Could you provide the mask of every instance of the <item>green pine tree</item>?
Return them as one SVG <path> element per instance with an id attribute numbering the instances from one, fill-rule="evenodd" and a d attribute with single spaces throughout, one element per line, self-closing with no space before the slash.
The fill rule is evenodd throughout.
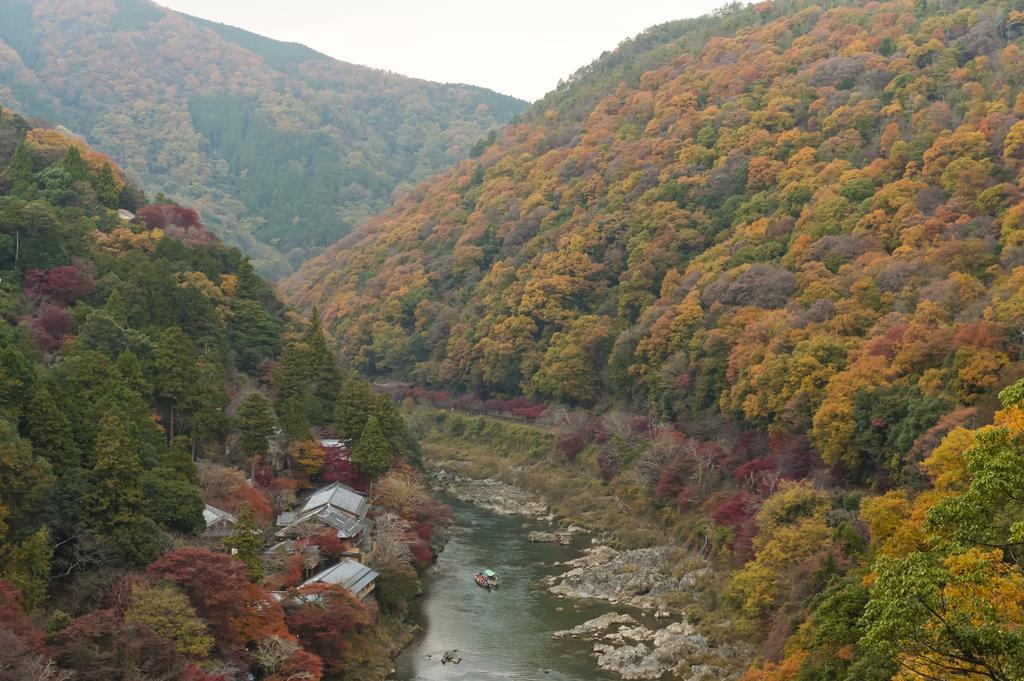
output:
<path id="1" fill-rule="evenodd" d="M 261 457 L 266 454 L 269 440 L 276 428 L 277 424 L 273 410 L 267 398 L 261 393 L 255 391 L 248 394 L 239 407 L 237 416 L 238 420 L 237 425 L 239 432 L 239 438 L 238 443 L 241 453 L 247 458 Z"/>
<path id="2" fill-rule="evenodd" d="M 370 385 L 365 381 L 355 377 L 351 377 L 344 382 L 336 403 L 334 414 L 334 421 L 338 434 L 343 438 L 351 439 L 355 445 L 359 440 L 370 416 L 374 413 L 375 396 Z"/>
<path id="3" fill-rule="evenodd" d="M 380 394 L 374 394 L 373 403 L 373 414 L 378 418 L 383 434 L 397 451 L 404 431 L 404 422 L 398 409 L 390 397 Z"/>
<path id="4" fill-rule="evenodd" d="M 125 350 L 119 354 L 115 362 L 115 368 L 119 376 L 125 385 L 143 397 L 150 395 L 153 389 L 152 385 L 148 382 L 143 373 L 142 368 L 137 356 L 129 350 Z"/>
<path id="5" fill-rule="evenodd" d="M 22 605 L 27 610 L 32 610 L 44 603 L 50 582 L 50 563 L 53 554 L 48 527 L 42 527 L 19 544 L 9 549 L 3 563 L 4 567 L 0 575 L 22 591 Z"/>
<path id="6" fill-rule="evenodd" d="M 105 207 L 113 209 L 117 208 L 119 195 L 111 168 L 109 164 L 104 164 L 103 169 L 97 174 L 93 178 L 92 184 L 97 196 L 98 201 Z"/>
<path id="7" fill-rule="evenodd" d="M 304 439 L 309 436 L 311 423 L 309 414 L 312 410 L 309 397 L 292 396 L 278 402 L 276 407 L 280 425 L 289 440 L 297 440 Z"/>
<path id="8" fill-rule="evenodd" d="M 16 148 L 7 166 L 7 176 L 11 184 L 12 194 L 21 195 L 27 194 L 34 183 L 33 155 L 27 142 L 22 140 Z"/>
<path id="9" fill-rule="evenodd" d="M 334 356 L 328 348 L 322 327 L 322 323 L 318 308 L 314 307 L 303 339 L 307 354 L 308 374 L 312 380 L 312 393 L 316 400 L 311 420 L 318 425 L 323 425 L 331 419 L 335 399 L 341 386 L 341 375 Z"/>
<path id="10" fill-rule="evenodd" d="M 121 285 L 117 285 L 111 292 L 104 306 L 103 310 L 116 322 L 122 326 L 129 326 L 129 321 L 128 306 L 124 296 L 121 290 Z"/>
<path id="11" fill-rule="evenodd" d="M 334 359 L 328 348 L 322 328 L 322 322 L 318 308 L 314 307 L 311 313 L 309 321 L 303 336 L 303 342 L 307 348 L 310 374 L 314 376 L 334 365 Z"/>
<path id="12" fill-rule="evenodd" d="M 191 452 L 191 443 L 188 437 L 178 436 L 172 442 L 169 450 L 163 463 L 163 467 L 169 470 L 182 479 L 194 484 L 198 484 L 198 471 Z"/>
<path id="13" fill-rule="evenodd" d="M 59 408 L 48 386 L 44 383 L 39 383 L 25 407 L 25 431 L 36 453 L 46 458 L 57 471 L 80 464 L 80 458 L 74 442 L 73 433 L 69 419 Z"/>
<path id="14" fill-rule="evenodd" d="M 53 499 L 52 494 L 54 479 L 51 466 L 46 460 L 35 454 L 30 443 L 20 438 L 12 424 L 0 415 L 0 548 L 6 542 L 22 540 L 37 529 L 41 517 L 52 508 Z"/>
<path id="15" fill-rule="evenodd" d="M 232 555 L 246 565 L 251 581 L 257 581 L 263 577 L 263 570 L 260 559 L 262 544 L 261 534 L 252 511 L 248 504 L 243 504 L 240 510 L 237 522 L 231 536 L 224 540 L 225 545 L 235 550 Z"/>
<path id="16" fill-rule="evenodd" d="M 85 509 L 93 525 L 107 529 L 127 522 L 140 513 L 142 502 L 142 468 L 138 454 L 131 445 L 131 437 L 119 416 L 110 412 L 100 420 L 93 459 L 95 463 L 92 472 L 91 488 L 84 500 Z"/>
<path id="17" fill-rule="evenodd" d="M 311 405 L 313 398 L 311 389 L 313 382 L 308 349 L 303 342 L 292 342 L 285 345 L 278 361 L 278 366 L 274 372 L 273 379 L 277 399 L 276 407 L 282 426 L 290 438 L 302 438 L 306 436 L 311 423 L 310 414 L 313 410 Z"/>
<path id="18" fill-rule="evenodd" d="M 199 380 L 192 401 L 192 413 L 189 420 L 193 437 L 193 446 L 200 445 L 206 439 L 226 435 L 228 423 L 226 411 L 229 401 L 225 388 L 226 378 L 222 362 L 213 350 L 206 350 L 196 367 Z"/>
<path id="19" fill-rule="evenodd" d="M 88 176 L 89 169 L 79 150 L 76 145 L 71 145 L 66 152 L 61 162 L 61 166 L 71 177 L 75 181 L 85 180 Z"/>
<path id="20" fill-rule="evenodd" d="M 371 415 L 367 421 L 364 429 L 358 442 L 352 452 L 351 460 L 360 473 L 371 478 L 377 478 L 389 469 L 391 456 L 391 448 L 383 432 L 376 416 Z"/>
<path id="21" fill-rule="evenodd" d="M 19 415 L 23 409 L 26 401 L 32 390 L 36 378 L 34 369 L 30 361 L 13 345 L 8 345 L 0 348 L 0 412 L 7 412 L 13 415 Z"/>
<path id="22" fill-rule="evenodd" d="M 169 435 L 172 439 L 175 434 L 176 413 L 189 411 L 191 399 L 195 394 L 199 380 L 197 369 L 198 353 L 190 338 L 176 325 L 165 330 L 158 340 L 155 353 L 155 366 L 157 379 L 156 388 L 158 394 L 167 404 L 169 411 Z"/>

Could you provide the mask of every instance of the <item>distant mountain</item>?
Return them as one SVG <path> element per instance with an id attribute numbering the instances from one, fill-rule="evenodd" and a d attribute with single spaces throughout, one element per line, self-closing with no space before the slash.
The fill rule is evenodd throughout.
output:
<path id="1" fill-rule="evenodd" d="M 250 254 L 263 272 L 278 276 L 351 230 L 353 226 L 388 205 L 396 188 L 425 178 L 467 156 L 474 143 L 524 109 L 525 102 L 478 87 L 432 83 L 338 61 L 300 45 L 276 41 L 235 28 L 179 14 L 144 0 L 0 0 L 0 102 L 22 113 L 61 122 L 112 157 L 145 185 L 158 187 L 198 209 L 207 225 Z"/>

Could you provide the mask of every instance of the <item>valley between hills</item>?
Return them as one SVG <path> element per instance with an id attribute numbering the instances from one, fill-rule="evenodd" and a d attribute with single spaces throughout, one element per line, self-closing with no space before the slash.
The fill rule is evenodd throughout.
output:
<path id="1" fill-rule="evenodd" d="M 434 83 L 369 68 L 139 0 L 0 0 L 0 642 L 0 681 L 236 681 L 535 678 L 577 681 L 593 678 L 767 681 L 1021 681 L 1024 671 L 1024 6 L 1019 0 L 766 0 L 654 26 L 599 56 L 532 104 L 477 86 Z M 496 585 L 473 574 L 495 568 Z"/>

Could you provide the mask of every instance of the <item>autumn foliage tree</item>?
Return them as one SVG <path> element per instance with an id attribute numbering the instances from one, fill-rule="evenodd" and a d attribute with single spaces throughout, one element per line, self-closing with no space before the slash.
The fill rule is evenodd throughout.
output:
<path id="1" fill-rule="evenodd" d="M 301 640 L 306 648 L 320 657 L 324 664 L 325 671 L 331 674 L 344 674 L 347 667 L 356 657 L 364 630 L 372 623 L 374 614 L 370 609 L 342 587 L 317 584 L 300 590 L 297 602 L 291 606 L 286 615 L 289 630 Z"/>

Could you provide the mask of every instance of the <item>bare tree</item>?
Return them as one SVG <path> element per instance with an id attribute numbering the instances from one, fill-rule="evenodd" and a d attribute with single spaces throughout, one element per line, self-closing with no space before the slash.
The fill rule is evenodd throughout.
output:
<path id="1" fill-rule="evenodd" d="M 281 671 L 284 665 L 300 648 L 299 644 L 294 640 L 277 636 L 273 636 L 259 642 L 250 654 L 250 658 L 254 665 L 268 674 L 276 674 Z M 287 681 L 302 681 L 314 678 L 310 672 L 293 672 L 287 677 Z"/>
<path id="2" fill-rule="evenodd" d="M 412 554 L 408 543 L 408 539 L 412 528 L 410 523 L 396 514 L 387 512 L 374 519 L 374 538 L 373 547 L 368 560 L 384 563 L 394 561 L 408 563 L 412 561 Z"/>

